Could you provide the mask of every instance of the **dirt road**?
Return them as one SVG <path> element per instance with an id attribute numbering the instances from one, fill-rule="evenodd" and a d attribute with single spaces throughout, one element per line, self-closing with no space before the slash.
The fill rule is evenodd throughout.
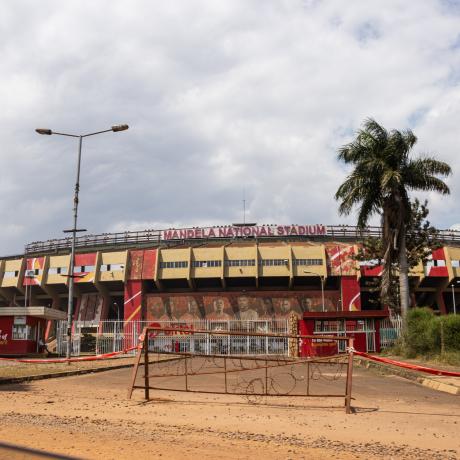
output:
<path id="1" fill-rule="evenodd" d="M 164 458 L 173 459 L 230 459 L 241 458 L 288 459 L 309 458 L 326 459 L 412 458 L 423 459 L 460 458 L 460 398 L 421 387 L 397 377 L 380 376 L 369 370 L 355 368 L 354 391 L 356 414 L 345 415 L 341 400 L 270 397 L 256 405 L 239 396 L 194 394 L 152 390 L 153 400 L 146 404 L 142 400 L 142 391 L 137 391 L 131 401 L 125 398 L 131 370 L 121 369 L 102 373 L 40 381 L 22 385 L 0 385 L 0 440 L 15 447 L 0 446 L 0 458 L 32 458 L 31 453 L 20 449 L 26 447 L 77 458 L 92 459 Z"/>

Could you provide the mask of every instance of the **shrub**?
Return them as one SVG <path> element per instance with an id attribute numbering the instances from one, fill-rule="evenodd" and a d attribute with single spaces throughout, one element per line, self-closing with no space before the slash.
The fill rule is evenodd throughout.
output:
<path id="1" fill-rule="evenodd" d="M 438 342 L 438 330 L 440 329 L 432 310 L 428 308 L 424 307 L 422 308 L 415 308 L 409 311 L 407 315 L 404 340 L 406 347 L 406 353 L 408 357 L 414 357 L 420 354 L 428 354 L 436 350 Z"/>
<path id="2" fill-rule="evenodd" d="M 460 315 L 451 314 L 446 316 L 439 318 L 442 323 L 443 329 L 443 336 L 444 346 L 446 351 L 460 351 Z"/>

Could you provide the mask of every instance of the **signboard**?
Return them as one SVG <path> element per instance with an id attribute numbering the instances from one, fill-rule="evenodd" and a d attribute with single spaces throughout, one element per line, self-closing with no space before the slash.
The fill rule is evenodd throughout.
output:
<path id="1" fill-rule="evenodd" d="M 14 325 L 26 325 L 26 316 L 15 316 L 14 319 Z"/>
<path id="2" fill-rule="evenodd" d="M 271 225 L 249 226 L 230 226 L 208 227 L 198 227 L 186 229 L 176 229 L 160 230 L 160 240 L 193 239 L 218 238 L 233 238 L 256 237 L 305 236 L 327 236 L 327 226 L 320 224 L 312 225 Z"/>

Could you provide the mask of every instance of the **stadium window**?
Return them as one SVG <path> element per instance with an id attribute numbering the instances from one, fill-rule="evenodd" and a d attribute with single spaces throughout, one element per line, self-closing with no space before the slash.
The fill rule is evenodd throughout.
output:
<path id="1" fill-rule="evenodd" d="M 50 267 L 48 270 L 48 275 L 55 275 L 60 273 L 60 268 L 58 267 Z"/>
<path id="2" fill-rule="evenodd" d="M 188 261 L 168 261 L 166 262 L 160 262 L 160 268 L 167 268 L 165 269 L 172 268 L 187 268 L 188 266 Z"/>
<path id="3" fill-rule="evenodd" d="M 6 271 L 4 274 L 4 278 L 12 278 L 16 277 L 15 271 Z"/>
<path id="4" fill-rule="evenodd" d="M 295 266 L 308 266 L 323 265 L 323 260 L 321 259 L 294 259 L 294 262 L 293 262 Z"/>
<path id="5" fill-rule="evenodd" d="M 192 262 L 192 266 L 198 268 L 205 268 L 220 267 L 222 264 L 221 260 L 216 260 L 200 261 L 196 261 L 196 260 Z"/>
<path id="6" fill-rule="evenodd" d="M 460 266 L 460 261 L 458 260 L 451 260 L 451 266 L 455 268 L 459 268 Z"/>
<path id="7" fill-rule="evenodd" d="M 260 259 L 259 261 L 259 265 L 264 266 L 283 266 L 287 265 L 288 261 L 288 259 Z"/>

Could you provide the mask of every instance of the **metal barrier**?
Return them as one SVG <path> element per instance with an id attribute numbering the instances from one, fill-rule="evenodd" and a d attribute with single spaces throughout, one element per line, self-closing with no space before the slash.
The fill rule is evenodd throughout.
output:
<path id="1" fill-rule="evenodd" d="M 68 344 L 67 339 L 67 321 L 58 321 L 56 327 L 56 351 L 59 356 L 65 356 L 67 351 Z M 71 356 L 80 356 L 81 348 L 80 350 L 81 340 L 81 324 L 75 323 L 74 322 L 73 327 L 71 347 Z"/>
<path id="2" fill-rule="evenodd" d="M 321 335 L 294 335 L 252 332 L 214 331 L 168 328 L 168 327 L 145 327 L 142 335 L 128 392 L 129 399 L 135 389 L 143 389 L 145 399 L 150 400 L 150 390 L 162 390 L 246 396 L 252 403 L 263 397 L 272 396 L 344 398 L 346 412 L 351 413 L 351 402 L 353 363 L 353 338 Z M 232 343 L 232 340 L 242 338 L 246 340 L 248 335 L 253 343 L 265 343 L 268 339 L 295 340 L 300 346 L 300 341 L 317 340 L 343 342 L 347 345 L 346 354 L 324 357 L 301 358 L 282 356 L 267 356 L 227 355 L 218 347 L 219 354 L 202 354 L 202 350 L 182 349 L 180 341 L 188 336 L 188 343 L 222 341 L 218 344 Z M 162 338 L 168 336 L 180 346 L 169 351 L 163 351 Z M 143 367 L 143 375 L 138 376 L 139 366 Z M 344 392 L 340 383 L 343 377 Z"/>
<path id="3" fill-rule="evenodd" d="M 359 321 L 358 321 L 356 325 L 352 324 L 345 319 L 335 319 L 319 321 L 316 322 L 315 327 L 314 334 L 332 334 L 343 337 L 350 334 L 361 333 L 366 335 L 366 351 L 371 352 L 376 352 L 376 333 L 375 322 L 373 318 L 365 318 Z M 339 342 L 339 352 L 345 352 L 345 342 Z"/>
<path id="4" fill-rule="evenodd" d="M 394 345 L 401 335 L 403 321 L 400 315 L 383 319 L 380 323 L 380 345 L 381 349 L 385 349 L 389 348 Z"/>
<path id="5" fill-rule="evenodd" d="M 81 353 L 87 353 L 102 354 L 121 351 L 137 346 L 143 329 L 153 324 L 157 326 L 178 329 L 214 331 L 229 331 L 243 333 L 238 337 L 213 337 L 209 335 L 203 335 L 174 337 L 170 334 L 157 337 L 155 343 L 155 352 L 188 351 L 201 354 L 252 355 L 288 355 L 288 340 L 280 337 L 268 337 L 264 340 L 250 336 L 255 332 L 268 332 L 278 334 L 286 334 L 288 330 L 288 319 L 282 319 L 278 320 L 255 320 L 251 321 L 229 320 L 173 321 L 150 322 L 142 321 L 102 321 L 96 324 L 87 322 L 75 321 L 73 325 L 72 355 L 77 357 Z M 57 328 L 57 353 L 65 356 L 67 347 L 66 340 L 66 321 L 59 321 Z"/>

